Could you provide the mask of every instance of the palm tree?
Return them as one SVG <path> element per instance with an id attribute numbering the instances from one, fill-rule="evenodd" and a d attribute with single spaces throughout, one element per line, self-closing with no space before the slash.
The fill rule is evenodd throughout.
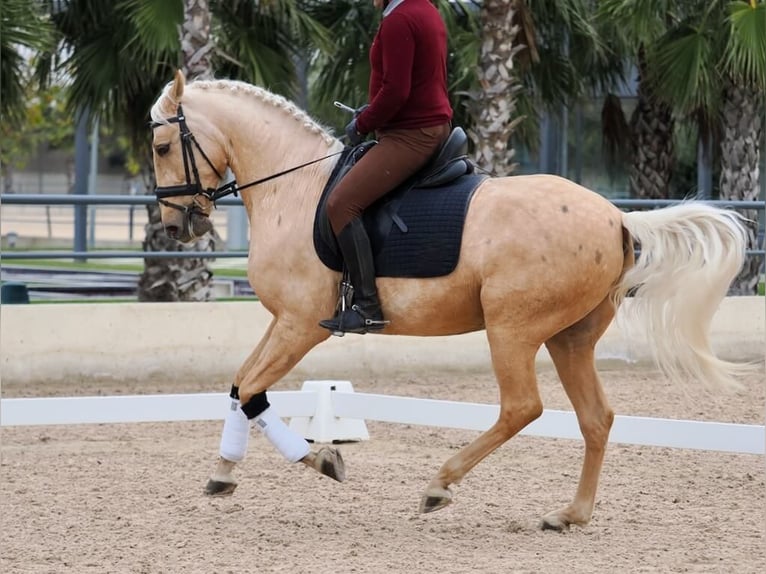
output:
<path id="1" fill-rule="evenodd" d="M 72 0 L 52 16 L 62 45 L 51 60 L 51 65 L 63 68 L 71 78 L 69 101 L 72 111 L 88 109 L 104 123 L 121 126 L 129 133 L 135 156 L 143 159 L 142 168 L 147 193 L 153 193 L 154 181 L 149 150 L 148 110 L 162 87 L 172 75 L 179 59 L 180 47 L 178 31 L 183 17 L 183 5 L 179 2 L 154 2 L 131 0 L 114 4 L 88 0 Z M 210 274 L 203 260 L 146 258 L 145 270 L 138 282 L 138 299 L 145 301 L 205 300 L 210 298 Z M 149 222 L 146 227 L 145 251 L 183 250 L 183 246 L 164 237 L 157 207 L 148 208 Z M 62 62 L 56 60 L 64 54 Z"/>
<path id="2" fill-rule="evenodd" d="M 145 268 L 138 281 L 138 300 L 143 301 L 206 301 L 214 299 L 213 288 L 213 272 L 209 265 L 212 260 L 194 257 L 178 258 L 158 258 L 149 256 L 145 257 Z M 211 14 L 207 0 L 184 0 L 184 19 L 178 29 L 182 59 L 181 68 L 187 78 L 211 78 L 213 74 L 211 58 L 214 46 L 211 40 Z M 214 252 L 219 238 L 215 229 L 190 244 L 181 244 L 167 236 L 164 232 L 158 204 L 147 205 L 148 219 L 143 248 L 148 253 L 161 251 L 202 252 Z M 135 7 L 137 15 L 143 10 L 148 12 L 139 17 L 143 20 L 150 19 L 156 3 L 136 2 Z"/>
<path id="3" fill-rule="evenodd" d="M 225 77 L 245 80 L 292 99 L 297 99 L 303 95 L 297 67 L 300 60 L 310 56 L 320 57 L 332 47 L 328 31 L 323 23 L 317 21 L 314 16 L 315 4 L 336 4 L 315 0 L 271 0 L 267 2 L 254 2 L 250 0 L 211 0 L 210 6 L 214 19 L 214 31 L 218 42 L 212 60 L 217 73 Z"/>
<path id="4" fill-rule="evenodd" d="M 724 84 L 722 123 L 720 194 L 725 199 L 757 200 L 760 188 L 759 169 L 761 155 L 760 144 L 763 135 L 764 95 L 766 91 L 766 2 L 751 2 L 735 2 L 729 5 L 729 25 L 723 28 L 729 32 L 729 48 Z M 759 270 L 763 268 L 763 260 L 753 256 L 748 260 L 732 286 L 732 293 L 752 295 L 756 293 L 759 277 Z M 749 237 L 748 246 L 756 249 L 759 211 L 747 210 L 744 214 L 748 220 Z"/>
<path id="5" fill-rule="evenodd" d="M 516 42 L 520 30 L 518 14 L 520 9 L 525 11 L 523 0 L 483 0 L 479 14 L 482 43 L 478 60 L 477 73 L 478 86 L 470 109 L 473 121 L 468 133 L 474 144 L 474 158 L 480 168 L 497 176 L 508 176 L 515 167 L 513 163 L 514 150 L 509 148 L 509 142 L 515 128 L 524 118 L 517 113 L 517 94 L 523 87 L 515 65 L 516 54 L 528 47 L 523 43 Z"/>
<path id="6" fill-rule="evenodd" d="M 596 16 L 601 29 L 613 29 L 613 46 L 617 54 L 628 56 L 635 63 L 638 77 L 638 101 L 630 120 L 630 128 L 633 157 L 630 172 L 630 193 L 632 197 L 648 199 L 664 199 L 670 196 L 670 184 L 675 162 L 674 136 L 675 120 L 672 108 L 658 93 L 650 78 L 650 71 L 653 65 L 650 59 L 651 51 L 661 37 L 679 21 L 678 4 L 667 0 L 604 0 L 600 5 Z"/>
<path id="7" fill-rule="evenodd" d="M 47 50 L 52 39 L 50 23 L 39 4 L 25 0 L 4 0 L 0 20 L 0 91 L 3 95 L 0 99 L 0 115 L 3 123 L 13 123 L 16 127 L 23 118 L 27 97 L 27 85 L 30 78 L 30 71 L 24 51 L 31 53 Z"/>
<path id="8" fill-rule="evenodd" d="M 13 140 L 18 141 L 25 115 L 31 78 L 31 69 L 27 61 L 28 57 L 24 52 L 32 53 L 47 49 L 52 39 L 51 28 L 44 12 L 39 5 L 23 0 L 6 0 L 3 5 L 0 20 L 0 94 L 0 133 L 3 137 L 3 145 L 0 151 L 0 169 L 3 179 L 2 192 L 10 192 L 13 187 Z M 32 142 L 20 142 L 21 146 L 27 145 Z"/>
<path id="9" fill-rule="evenodd" d="M 700 120 L 702 125 L 713 125 L 720 143 L 720 196 L 725 199 L 756 200 L 760 191 L 759 171 L 761 138 L 763 133 L 764 93 L 766 89 L 766 0 L 734 1 L 717 0 L 703 3 L 661 39 L 652 55 L 654 64 L 653 81 L 662 97 L 681 114 Z M 752 294 L 756 292 L 760 259 L 751 257 L 732 287 L 731 293 Z M 758 225 L 758 210 L 748 210 L 744 215 L 749 219 L 750 247 L 755 248 Z"/>
<path id="10" fill-rule="evenodd" d="M 544 127 L 541 116 L 545 113 L 560 130 L 561 145 L 567 146 L 566 138 L 568 117 L 571 110 L 614 90 L 625 82 L 625 66 L 620 54 L 610 47 L 609 29 L 598 28 L 593 3 L 589 0 L 537 0 L 528 4 L 528 15 L 519 19 L 525 43 L 536 47 L 535 51 L 527 50 L 521 51 L 518 56 L 523 74 L 524 90 L 519 93 L 518 108 L 534 121 L 520 123 L 515 138 L 533 149 L 541 140 L 536 132 Z M 564 165 L 560 165 L 561 174 L 568 175 Z M 532 25 L 522 25 L 528 20 Z M 611 100 L 605 99 L 605 106 Z M 525 5 L 519 2 L 520 9 Z"/>

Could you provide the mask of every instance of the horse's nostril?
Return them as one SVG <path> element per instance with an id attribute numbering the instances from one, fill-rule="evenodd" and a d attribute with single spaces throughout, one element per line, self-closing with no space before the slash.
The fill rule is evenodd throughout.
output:
<path id="1" fill-rule="evenodd" d="M 168 237 L 172 239 L 176 239 L 178 235 L 179 228 L 174 225 L 170 225 L 165 227 L 165 231 Z"/>

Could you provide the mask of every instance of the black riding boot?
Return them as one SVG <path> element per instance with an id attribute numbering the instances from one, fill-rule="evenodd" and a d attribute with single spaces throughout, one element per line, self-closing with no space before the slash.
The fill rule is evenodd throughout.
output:
<path id="1" fill-rule="evenodd" d="M 383 320 L 383 316 L 376 288 L 374 263 L 370 241 L 360 218 L 354 218 L 336 237 L 354 290 L 352 307 L 338 312 L 334 318 L 320 321 L 319 325 L 334 332 L 345 332 L 363 334 L 369 331 L 379 330 L 383 328 L 387 322 Z"/>

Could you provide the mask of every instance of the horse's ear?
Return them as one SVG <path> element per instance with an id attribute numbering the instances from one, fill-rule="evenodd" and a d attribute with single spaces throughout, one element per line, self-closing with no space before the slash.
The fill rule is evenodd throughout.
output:
<path id="1" fill-rule="evenodd" d="M 178 69 L 175 74 L 172 87 L 170 91 L 170 95 L 174 102 L 180 102 L 184 91 L 185 81 L 185 77 L 182 71 Z"/>

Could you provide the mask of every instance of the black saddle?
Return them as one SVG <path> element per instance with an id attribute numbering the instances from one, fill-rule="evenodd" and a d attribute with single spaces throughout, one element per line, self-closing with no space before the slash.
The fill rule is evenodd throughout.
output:
<path id="1" fill-rule="evenodd" d="M 375 261 L 376 277 L 435 277 L 451 273 L 456 266 L 459 256 L 465 215 L 474 191 L 487 176 L 474 174 L 474 164 L 467 158 L 467 136 L 461 127 L 453 128 L 448 138 L 432 160 L 410 179 L 366 209 L 363 216 L 364 225 L 369 235 Z M 320 259 L 327 267 L 342 272 L 343 261 L 326 214 L 325 205 L 330 192 L 351 168 L 377 142 L 371 141 L 344 150 L 323 192 L 317 207 L 314 228 L 314 245 Z"/>

